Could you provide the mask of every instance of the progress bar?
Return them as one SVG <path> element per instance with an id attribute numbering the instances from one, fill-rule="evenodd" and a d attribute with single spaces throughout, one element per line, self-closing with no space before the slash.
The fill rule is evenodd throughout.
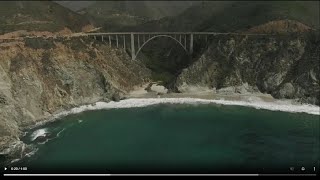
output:
<path id="1" fill-rule="evenodd" d="M 316 176 L 316 174 L 4 174 L 4 176 Z"/>

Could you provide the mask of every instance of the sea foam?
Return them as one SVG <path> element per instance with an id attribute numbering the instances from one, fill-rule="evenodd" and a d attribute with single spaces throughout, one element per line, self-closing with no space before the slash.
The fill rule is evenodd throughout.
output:
<path id="1" fill-rule="evenodd" d="M 33 141 L 36 139 L 37 139 L 37 137 L 43 136 L 47 135 L 45 134 L 48 133 L 48 129 L 46 128 L 42 128 L 44 129 L 39 129 L 33 132 L 30 137 L 32 142 Z"/>
<path id="2" fill-rule="evenodd" d="M 69 111 L 62 112 L 55 115 L 54 118 L 57 118 L 71 114 L 76 114 L 85 111 L 95 110 L 110 109 L 129 108 L 140 107 L 144 107 L 152 105 L 161 104 L 215 104 L 228 105 L 243 106 L 274 111 L 279 111 L 295 113 L 304 113 L 316 115 L 320 115 L 320 107 L 318 106 L 307 104 L 292 104 L 286 101 L 277 100 L 273 102 L 255 101 L 242 101 L 220 100 L 213 100 L 193 98 L 130 98 L 116 102 L 112 101 L 107 103 L 105 102 L 98 102 L 93 105 L 86 105 L 74 108 Z"/>

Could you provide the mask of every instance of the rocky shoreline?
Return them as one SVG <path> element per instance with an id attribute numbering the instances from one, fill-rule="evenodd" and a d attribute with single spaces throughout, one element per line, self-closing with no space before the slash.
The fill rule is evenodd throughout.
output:
<path id="1" fill-rule="evenodd" d="M 162 86 L 160 91 L 155 90 L 151 91 L 147 91 L 145 88 L 149 85 L 147 83 L 141 87 L 135 89 L 129 93 L 126 97 L 129 98 L 196 98 L 210 100 L 218 100 L 241 101 L 258 101 L 272 103 L 278 102 L 280 101 L 294 105 L 300 105 L 305 104 L 296 99 L 278 99 L 274 98 L 271 94 L 263 93 L 256 90 L 251 91 L 243 90 L 244 88 L 255 89 L 250 87 L 246 84 L 242 86 L 234 87 L 228 87 L 221 89 L 217 90 L 214 88 L 210 89 L 206 87 L 198 87 L 192 86 L 188 88 L 193 90 L 189 91 L 186 91 L 182 93 L 172 93 L 174 92 L 166 93 L 162 93 L 167 90 L 161 90 L 166 88 Z M 243 89 L 239 92 L 237 89 Z M 160 84 L 156 86 L 161 86 Z"/>
<path id="2" fill-rule="evenodd" d="M 166 88 L 155 83 L 147 83 L 139 87 L 135 88 L 127 94 L 122 97 L 122 100 L 116 101 L 109 100 L 107 101 L 99 101 L 94 103 L 86 104 L 62 111 L 58 111 L 47 117 L 35 124 L 22 128 L 21 131 L 24 132 L 55 121 L 64 116 L 71 114 L 79 113 L 83 111 L 90 110 L 110 108 L 117 108 L 116 103 L 124 104 L 129 107 L 141 107 L 161 102 L 166 103 L 184 103 L 188 104 L 193 102 L 198 103 L 215 103 L 234 102 L 235 105 L 246 106 L 251 103 L 268 103 L 268 105 L 284 105 L 291 106 L 289 105 L 297 106 L 302 105 L 300 102 L 292 100 L 279 100 L 274 98 L 269 94 L 265 94 L 257 92 L 251 93 L 246 92 L 242 94 L 238 92 L 234 93 L 232 87 L 229 87 L 222 91 L 207 90 L 195 92 L 175 93 L 168 93 Z M 1 152 L 1 154 L 10 154 L 10 161 L 17 161 L 17 157 L 21 159 L 26 156 L 30 156 L 36 149 L 31 145 L 25 145 L 22 141 L 18 140 L 12 142 L 6 150 Z M 35 141 L 40 142 L 44 142 L 53 135 L 49 133 L 44 133 L 36 137 Z M 139 99 L 145 102 L 145 104 L 135 105 L 133 101 L 139 101 Z M 228 95 L 226 94 L 226 90 L 230 90 Z M 240 105 L 245 102 L 248 104 Z M 256 107 L 254 105 L 250 107 Z M 8 160 L 6 163 L 10 163 Z"/>
<path id="3" fill-rule="evenodd" d="M 0 63 L 0 159 L 14 159 L 19 154 L 25 154 L 29 153 L 26 146 L 20 139 L 23 133 L 26 128 L 31 128 L 50 121 L 50 119 L 61 112 L 69 110 L 76 107 L 101 101 L 119 100 L 134 87 L 149 82 L 150 72 L 144 65 L 138 62 L 132 62 L 127 53 L 121 49 L 111 48 L 107 44 L 95 43 L 91 38 L 56 40 L 44 40 L 40 39 L 29 39 L 19 44 L 8 44 L 0 47 L 0 54 L 1 58 Z"/>

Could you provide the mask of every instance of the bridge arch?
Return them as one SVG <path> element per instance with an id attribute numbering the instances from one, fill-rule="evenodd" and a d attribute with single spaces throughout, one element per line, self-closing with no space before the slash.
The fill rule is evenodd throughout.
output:
<path id="1" fill-rule="evenodd" d="M 154 36 L 150 38 L 141 45 L 141 46 L 136 53 L 134 59 L 138 56 L 139 53 L 146 44 L 152 40 L 156 38 L 162 37 L 166 37 L 172 39 L 178 43 L 185 51 L 188 55 L 188 51 L 187 49 L 180 41 L 173 37 L 169 35 L 157 35 L 155 36 Z"/>

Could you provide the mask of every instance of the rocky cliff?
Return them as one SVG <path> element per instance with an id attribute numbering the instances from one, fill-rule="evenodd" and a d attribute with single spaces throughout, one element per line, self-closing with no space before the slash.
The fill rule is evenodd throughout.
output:
<path id="1" fill-rule="evenodd" d="M 84 38 L 80 39 L 51 39 L 44 40 L 40 38 L 38 39 L 29 39 L 17 42 L 0 43 L 0 159 L 4 159 L 10 156 L 16 156 L 23 150 L 27 149 L 19 139 L 23 127 L 29 126 L 49 117 L 53 114 L 60 111 L 67 110 L 75 106 L 102 101 L 117 100 L 135 87 L 145 83 L 149 80 L 150 72 L 143 65 L 138 62 L 133 62 L 129 56 L 123 50 L 111 48 L 107 45 L 95 42 L 93 40 Z"/>
<path id="2" fill-rule="evenodd" d="M 176 78 L 175 86 L 180 92 L 191 91 L 194 89 L 210 89 L 219 93 L 228 93 L 233 92 L 238 93 L 259 92 L 268 93 L 277 98 L 283 98 L 296 99 L 301 102 L 315 104 L 319 105 L 320 88 L 319 85 L 320 74 L 319 67 L 320 45 L 319 32 L 310 32 L 304 34 L 253 36 L 216 36 L 211 39 L 211 43 L 207 50 L 190 66 L 182 71 L 180 75 Z"/>

